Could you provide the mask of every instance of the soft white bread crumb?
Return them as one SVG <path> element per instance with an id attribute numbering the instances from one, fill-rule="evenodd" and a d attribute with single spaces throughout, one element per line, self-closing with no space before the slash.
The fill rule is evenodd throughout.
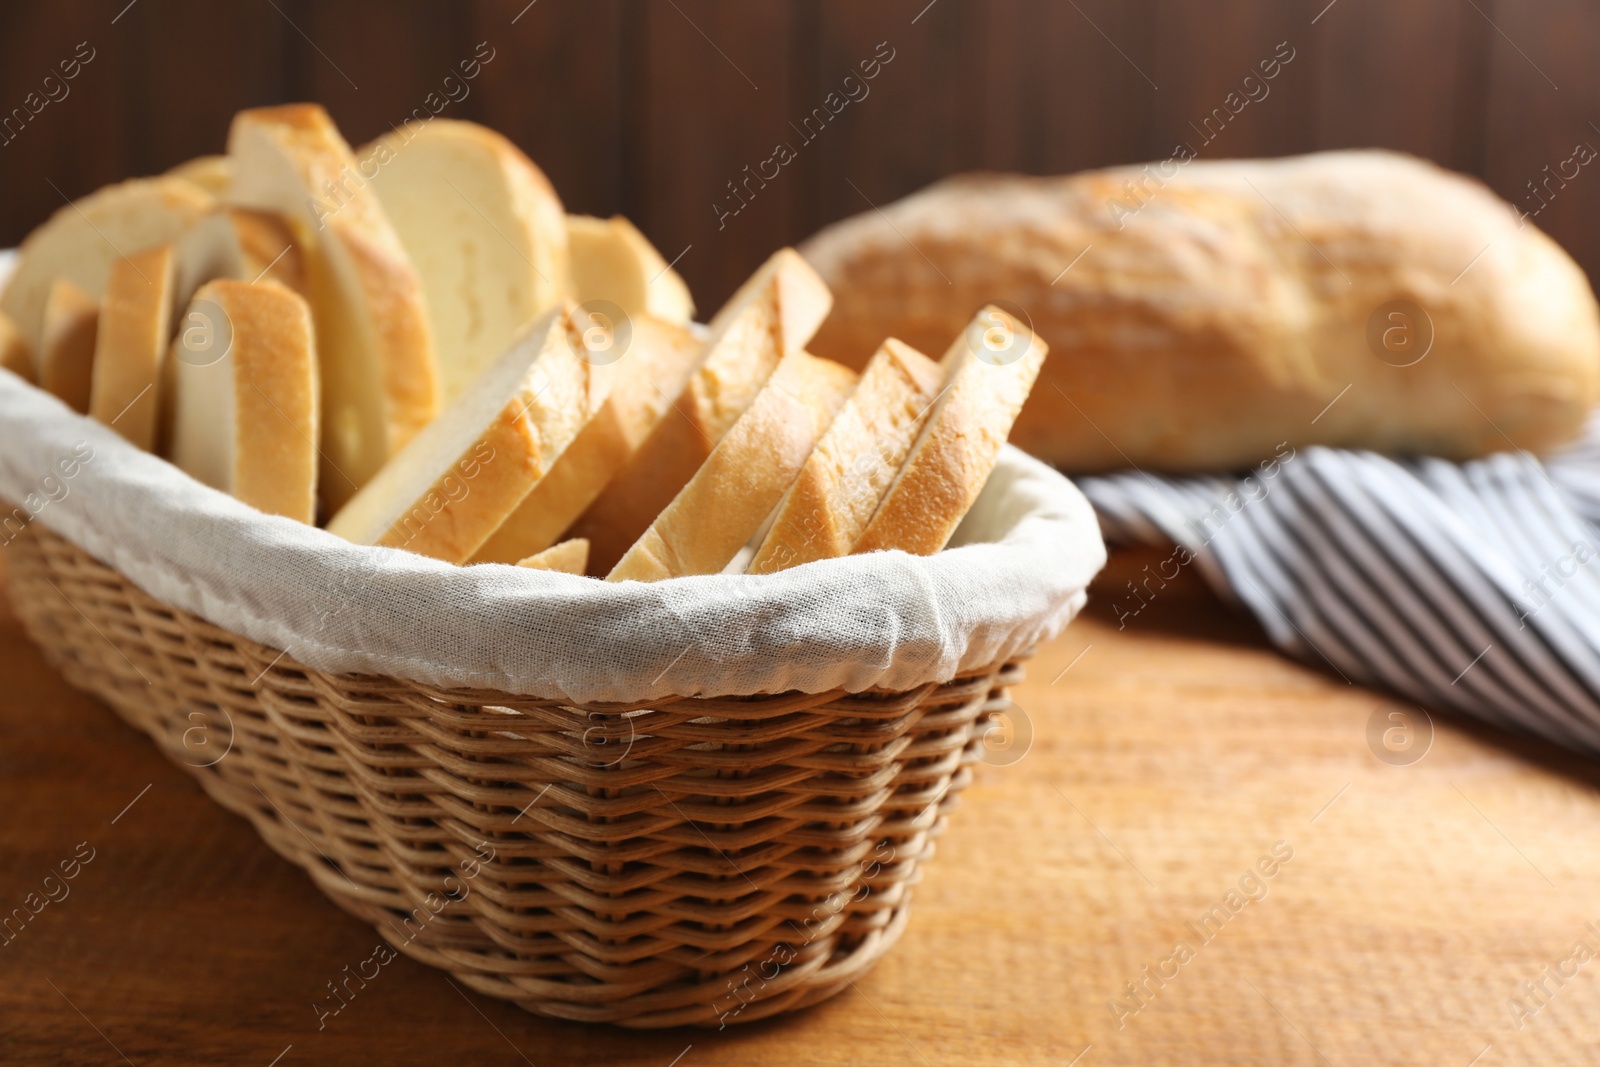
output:
<path id="1" fill-rule="evenodd" d="M 986 483 L 1008 434 L 1035 381 L 1048 350 L 1044 342 L 1002 309 L 989 305 L 978 313 L 941 360 L 945 375 L 938 401 L 930 412 L 909 455 L 854 548 L 858 552 L 895 549 L 930 556 L 943 548 Z"/>
<path id="2" fill-rule="evenodd" d="M 551 468 L 604 399 L 604 382 L 581 353 L 582 339 L 568 309 L 554 309 L 537 319 L 479 378 L 388 463 L 328 524 L 328 530 L 356 543 L 396 547 L 457 563 L 466 562 Z"/>
<path id="3" fill-rule="evenodd" d="M 157 443 L 158 415 L 164 365 L 168 347 L 173 306 L 174 248 L 162 243 L 113 263 L 101 304 L 92 374 L 89 414 L 143 450 L 153 451 Z"/>
<path id="4" fill-rule="evenodd" d="M 711 453 L 706 462 L 606 577 L 608 581 L 641 580 L 719 573 L 756 534 L 794 480 L 856 383 L 856 375 L 841 365 L 801 352 L 786 355 L 754 402 Z"/>
<path id="5" fill-rule="evenodd" d="M 862 373 L 861 379 L 784 497 L 770 527 L 748 567 L 748 573 L 769 573 L 815 560 L 849 555 L 905 460 L 942 384 L 941 367 L 911 347 L 892 338 L 886 339 Z"/>
<path id="6" fill-rule="evenodd" d="M 442 405 L 462 393 L 534 317 L 563 301 L 568 292 L 567 231 L 562 203 L 544 174 L 509 139 L 476 123 L 435 118 L 425 123 L 409 122 L 358 151 L 358 158 L 421 281 L 433 332 Z"/>
<path id="7" fill-rule="evenodd" d="M 316 341 L 307 303 L 280 284 L 220 280 L 203 285 L 180 318 L 179 331 L 169 354 L 172 419 L 171 461 L 190 475 L 261 510 L 312 523 L 316 506 L 318 406 Z"/>
<path id="8" fill-rule="evenodd" d="M 566 529 L 595 501 L 622 468 L 631 460 L 682 389 L 701 352 L 701 345 L 685 327 L 638 315 L 630 322 L 626 350 L 614 362 L 595 362 L 594 373 L 610 379 L 605 402 L 547 474 L 473 557 L 473 562 L 513 562 L 556 543 Z"/>
<path id="9" fill-rule="evenodd" d="M 516 565 L 525 568 L 561 572 L 579 575 L 584 573 L 588 559 L 589 543 L 580 537 L 562 542 L 542 551 L 519 560 Z"/>
<path id="10" fill-rule="evenodd" d="M 16 269 L 0 297 L 0 310 L 10 316 L 36 355 L 42 357 L 44 306 L 57 278 L 71 281 L 92 300 L 100 299 L 112 262 L 151 245 L 172 242 L 216 203 L 212 195 L 188 181 L 167 176 L 130 180 L 101 189 L 58 210 L 23 241 Z"/>
<path id="11" fill-rule="evenodd" d="M 92 371 L 98 324 L 98 304 L 88 293 L 70 280 L 59 278 L 50 288 L 43 312 L 41 342 L 39 348 L 39 384 L 78 413 L 88 413 L 92 381 Z"/>
<path id="12" fill-rule="evenodd" d="M 790 248 L 778 251 L 740 287 L 713 319 L 700 363 L 630 463 L 568 532 L 591 540 L 591 570 L 609 571 L 702 465 L 714 447 L 751 404 L 783 357 L 801 350 L 828 313 L 832 297 L 813 270 Z"/>
<path id="13" fill-rule="evenodd" d="M 421 285 L 369 182 L 326 112 L 316 105 L 286 105 L 239 112 L 231 125 L 228 146 L 233 173 L 227 199 L 233 204 L 280 213 L 289 221 L 304 251 L 321 368 L 322 492 L 330 508 L 338 508 L 438 412 L 437 371 Z"/>
<path id="14" fill-rule="evenodd" d="M 567 216 L 573 296 L 579 302 L 603 300 L 618 304 L 628 315 L 649 315 L 667 321 L 686 323 L 692 320 L 694 307 L 687 285 L 643 234 L 628 220 L 620 215 L 605 219 L 580 215 Z"/>

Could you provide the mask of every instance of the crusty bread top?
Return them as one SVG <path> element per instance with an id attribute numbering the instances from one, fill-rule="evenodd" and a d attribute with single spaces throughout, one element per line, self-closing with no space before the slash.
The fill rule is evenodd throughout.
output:
<path id="1" fill-rule="evenodd" d="M 855 374 L 838 364 L 801 351 L 786 355 L 754 402 L 711 452 L 705 463 L 608 574 L 607 581 L 646 580 L 721 572 L 752 539 L 797 475 L 856 382 Z"/>
<path id="2" fill-rule="evenodd" d="M 768 573 L 816 560 L 847 555 L 852 551 L 892 480 L 901 469 L 941 386 L 943 375 L 940 366 L 910 347 L 892 338 L 886 340 L 864 370 L 861 380 L 827 430 L 781 502 L 768 531 L 747 569 L 748 573 Z"/>
<path id="3" fill-rule="evenodd" d="M 789 248 L 775 254 L 739 288 L 713 319 L 700 363 L 635 456 L 569 532 L 591 540 L 590 568 L 608 572 L 701 466 L 716 444 L 750 405 L 784 355 L 801 350 L 831 307 L 831 296 L 808 265 Z"/>
<path id="4" fill-rule="evenodd" d="M 604 300 L 616 303 L 627 315 L 649 315 L 666 321 L 686 323 L 692 320 L 694 307 L 688 286 L 632 222 L 620 215 L 605 219 L 573 214 L 566 219 L 570 243 L 573 298 L 580 302 Z"/>
<path id="5" fill-rule="evenodd" d="M 143 450 L 155 450 L 163 366 L 168 346 L 173 306 L 174 248 L 162 243 L 113 263 L 100 309 L 92 378 L 89 414 Z"/>
<path id="6" fill-rule="evenodd" d="M 79 286 L 65 278 L 58 278 L 50 287 L 42 318 L 42 339 L 39 351 L 39 384 L 74 410 L 84 414 L 88 412 L 92 382 L 92 370 L 98 322 L 98 306 L 95 300 Z"/>
<path id="7" fill-rule="evenodd" d="M 1025 310 L 1054 353 L 1011 439 L 1025 450 L 1073 471 L 1139 466 L 1211 470 L 1256 463 L 1285 441 L 1465 458 L 1508 446 L 1502 431 L 1521 447 L 1541 449 L 1573 436 L 1600 395 L 1600 311 L 1583 271 L 1544 234 L 1478 182 L 1409 156 L 1377 151 L 1342 151 L 1271 160 L 1167 162 L 1049 178 L 979 174 L 947 179 L 897 203 L 832 225 L 805 243 L 802 250 L 840 297 L 812 349 L 856 366 L 886 332 L 920 346 L 943 343 L 980 302 L 1003 299 Z M 1419 338 L 1431 325 L 1432 349 L 1412 366 L 1376 355 L 1367 331 L 1386 304 L 1406 300 L 1427 314 L 1406 331 Z"/>
<path id="8" fill-rule="evenodd" d="M 561 572 L 582 575 L 586 567 L 590 543 L 580 538 L 567 540 L 517 561 L 516 565 L 523 568 Z"/>
<path id="9" fill-rule="evenodd" d="M 0 297 L 0 309 L 11 317 L 38 358 L 42 357 L 44 306 L 53 283 L 61 277 L 75 284 L 93 300 L 99 300 L 112 262 L 153 244 L 173 241 L 216 203 L 206 191 L 186 180 L 166 176 L 130 180 L 101 189 L 58 210 L 23 241 L 15 270 Z"/>
<path id="10" fill-rule="evenodd" d="M 35 383 L 37 379 L 36 364 L 32 350 L 8 315 L 0 311 L 0 367 L 15 373 L 29 383 Z"/>
<path id="11" fill-rule="evenodd" d="M 858 552 L 897 549 L 925 556 L 941 551 L 986 483 L 1013 423 L 1026 400 L 1048 351 L 1047 346 L 1005 311 L 991 305 L 983 308 L 947 351 L 941 362 L 945 375 L 941 391 L 910 452 L 853 549 Z"/>
<path id="12" fill-rule="evenodd" d="M 567 221 L 560 199 L 542 171 L 506 137 L 473 122 L 433 118 L 425 123 L 409 122 L 358 151 L 360 161 L 421 280 L 432 326 L 440 374 L 441 404 L 460 394 L 533 318 L 565 299 L 569 292 Z"/>
<path id="13" fill-rule="evenodd" d="M 234 173 L 228 196 L 231 203 L 281 213 L 290 221 L 306 254 L 321 371 L 323 492 L 331 508 L 340 506 L 438 412 L 437 368 L 420 282 L 372 189 L 343 138 L 321 106 L 299 104 L 242 111 L 233 119 L 228 142 Z"/>
<path id="14" fill-rule="evenodd" d="M 599 496 L 635 454 L 681 390 L 698 359 L 702 347 L 686 327 L 637 315 L 630 324 L 626 351 L 614 362 L 594 365 L 593 373 L 611 379 L 605 402 L 543 478 L 473 557 L 473 562 L 513 562 L 554 544 L 560 536 Z M 583 539 L 586 563 L 590 542 Z"/>
<path id="15" fill-rule="evenodd" d="M 215 197 L 225 196 L 231 183 L 232 171 L 230 160 L 226 155 L 207 155 L 188 160 L 169 169 L 167 175 L 184 179 L 198 186 Z"/>
<path id="16" fill-rule="evenodd" d="M 463 393 L 403 449 L 327 525 L 328 530 L 356 543 L 388 545 L 458 563 L 466 562 L 537 484 L 604 400 L 605 383 L 582 354 L 582 335 L 568 308 L 556 308 L 540 317 Z"/>
<path id="17" fill-rule="evenodd" d="M 181 330 L 169 355 L 173 435 L 172 462 L 198 479 L 263 511 L 310 523 L 315 519 L 317 467 L 317 363 L 310 309 L 302 297 L 276 283 L 218 279 L 199 288 L 184 320 L 194 322 L 189 312 L 210 321 L 211 329 L 196 345 L 194 324 Z"/>

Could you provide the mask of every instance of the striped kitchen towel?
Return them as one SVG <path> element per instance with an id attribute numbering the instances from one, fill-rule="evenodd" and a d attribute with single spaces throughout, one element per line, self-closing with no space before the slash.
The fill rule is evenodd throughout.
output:
<path id="1" fill-rule="evenodd" d="M 1600 754 L 1600 528 L 1600 423 L 1597 416 L 1578 443 L 1544 460 L 1512 451 L 1465 463 L 1428 459 L 1401 461 L 1366 452 L 1286 446 L 1245 476 L 1169 477 L 1135 471 L 1074 479 L 1097 509 L 1107 540 L 1171 547 L 1171 553 L 1113 593 L 1115 616 L 1124 627 L 1185 567 L 1192 565 L 1221 595 L 1251 611 L 1280 650 L 1329 668 L 1348 682 L 1385 687 L 1431 709 L 1449 708 L 1589 754 Z"/>

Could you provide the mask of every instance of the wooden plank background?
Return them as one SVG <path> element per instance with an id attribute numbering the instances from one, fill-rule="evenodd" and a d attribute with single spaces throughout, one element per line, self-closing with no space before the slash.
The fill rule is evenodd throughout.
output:
<path id="1" fill-rule="evenodd" d="M 813 0 L 753 3 L 736 0 L 269 0 L 86 0 L 70 4 L 8 4 L 0 14 L 0 118 L 22 107 L 29 121 L 0 145 L 0 244 L 12 244 L 63 201 L 104 183 L 221 149 L 230 114 L 243 107 L 304 98 L 322 101 L 356 144 L 405 118 L 485 41 L 495 57 L 442 114 L 487 122 L 513 138 L 550 174 L 570 210 L 630 215 L 680 267 L 708 311 L 768 252 L 831 221 L 891 200 L 952 172 L 981 167 L 1049 173 L 1162 157 L 1283 41 L 1296 57 L 1201 155 L 1252 156 L 1367 145 L 1406 150 L 1483 177 L 1497 192 L 1526 209 L 1594 275 L 1600 270 L 1600 178 L 1585 169 L 1541 205 L 1529 187 L 1582 142 L 1600 147 L 1600 7 L 1591 0 L 1147 0 Z M 880 48 L 894 57 L 809 141 L 797 131 L 804 119 Z M 729 190 L 784 141 L 797 155 L 736 214 L 719 218 L 719 205 L 739 206 Z M 45 79 L 85 41 L 95 58 L 34 116 Z"/>

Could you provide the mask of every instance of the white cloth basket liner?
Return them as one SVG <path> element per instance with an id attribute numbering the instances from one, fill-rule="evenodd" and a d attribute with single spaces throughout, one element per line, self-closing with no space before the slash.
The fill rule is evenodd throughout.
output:
<path id="1" fill-rule="evenodd" d="M 9 373 L 0 370 L 0 497 L 115 569 L 155 598 L 328 672 L 389 675 L 445 688 L 479 688 L 587 703 L 683 696 L 910 688 L 999 662 L 1059 633 L 1085 602 L 1085 587 L 1106 559 L 1095 516 L 1078 489 L 1051 468 L 1009 447 L 949 549 L 929 558 L 887 551 L 814 563 L 769 576 L 717 575 L 649 583 L 616 583 L 494 564 L 459 567 L 395 549 L 356 546 L 322 530 L 257 511 L 194 480 Z M 0 542 L 11 540 L 19 522 L 9 521 Z"/>

